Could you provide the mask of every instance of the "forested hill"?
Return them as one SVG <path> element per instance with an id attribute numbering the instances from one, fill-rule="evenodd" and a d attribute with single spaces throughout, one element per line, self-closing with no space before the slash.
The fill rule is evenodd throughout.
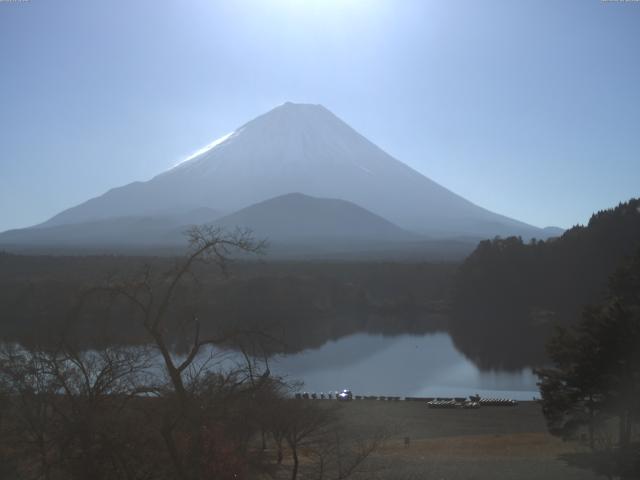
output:
<path id="1" fill-rule="evenodd" d="M 526 243 L 516 237 L 482 241 L 460 268 L 455 286 L 451 324 L 451 330 L 455 343 L 467 356 L 486 367 L 499 367 L 515 368 L 545 362 L 544 344 L 554 325 L 566 325 L 574 323 L 580 316 L 585 305 L 598 303 L 604 295 L 609 275 L 640 247 L 640 199 L 632 199 L 613 208 L 594 214 L 587 225 L 573 227 L 558 238 Z"/>
<path id="2" fill-rule="evenodd" d="M 239 261 L 231 263 L 228 277 L 221 275 L 216 265 L 198 263 L 189 277 L 175 293 L 167 323 L 167 335 L 175 349 L 182 351 L 193 343 L 184 321 L 196 314 L 200 320 L 202 337 L 219 337 L 221 331 L 242 330 L 259 332 L 279 341 L 273 348 L 279 352 L 291 352 L 318 347 L 328 341 L 358 332 L 393 334 L 424 333 L 446 328 L 446 316 L 452 279 L 458 265 L 441 263 L 343 262 L 295 262 Z M 113 256 L 31 256 L 0 253 L 0 341 L 44 345 L 57 344 L 62 334 L 69 335 L 68 324 L 73 321 L 73 339 L 83 347 L 97 348 L 106 344 L 139 344 L 148 342 L 136 310 L 109 297 L 93 298 L 82 303 L 82 311 L 77 310 L 84 292 L 93 287 L 137 281 L 148 271 L 156 292 L 167 284 L 166 277 L 185 258 Z"/>

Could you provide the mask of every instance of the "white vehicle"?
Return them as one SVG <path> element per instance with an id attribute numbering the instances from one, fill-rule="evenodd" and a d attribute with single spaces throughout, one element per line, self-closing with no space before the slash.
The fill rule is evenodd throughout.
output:
<path id="1" fill-rule="evenodd" d="M 353 395 L 351 391 L 344 388 L 341 392 L 337 393 L 336 398 L 337 400 L 344 401 L 348 401 L 353 400 Z"/>

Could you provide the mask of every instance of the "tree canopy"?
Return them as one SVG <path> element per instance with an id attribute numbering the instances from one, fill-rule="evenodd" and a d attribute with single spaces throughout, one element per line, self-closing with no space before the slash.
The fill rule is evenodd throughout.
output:
<path id="1" fill-rule="evenodd" d="M 601 459 L 603 453 L 610 456 L 608 471 L 603 473 L 635 478 L 640 471 L 640 444 L 633 431 L 640 423 L 640 249 L 635 256 L 611 277 L 608 294 L 602 304 L 587 307 L 580 322 L 572 328 L 560 328 L 548 344 L 548 353 L 553 363 L 552 367 L 538 370 L 543 410 L 551 432 L 564 437 L 573 436 L 585 430 L 592 452 Z M 603 439 L 614 439 L 604 443 Z"/>
<path id="2" fill-rule="evenodd" d="M 477 363 L 486 367 L 519 368 L 532 365 L 542 365 L 547 361 L 544 345 L 556 325 L 569 326 L 579 322 L 584 305 L 604 300 L 607 284 L 607 279 L 640 245 L 640 199 L 633 199 L 614 208 L 595 213 L 586 226 L 577 226 L 565 232 L 561 237 L 544 241 L 533 240 L 528 243 L 517 237 L 501 238 L 482 241 L 460 268 L 454 286 L 451 330 L 456 346 Z"/>

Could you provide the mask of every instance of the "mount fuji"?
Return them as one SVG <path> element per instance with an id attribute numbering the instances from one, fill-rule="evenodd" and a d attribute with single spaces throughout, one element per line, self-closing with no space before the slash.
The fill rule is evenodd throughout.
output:
<path id="1" fill-rule="evenodd" d="M 194 212 L 218 212 L 210 220 L 234 213 L 249 206 L 292 193 L 304 194 L 289 198 L 289 202 L 308 197 L 346 201 L 375 218 L 386 222 L 385 231 L 411 232 L 439 239 L 453 237 L 487 238 L 497 235 L 518 235 L 542 238 L 548 237 L 550 232 L 489 211 L 466 200 L 389 155 L 321 105 L 285 103 L 247 123 L 173 168 L 143 182 L 136 182 L 116 188 L 60 213 L 40 225 L 0 234 L 0 243 L 29 243 L 37 237 L 39 245 L 47 240 L 47 231 L 56 231 L 55 239 L 63 238 L 66 230 L 73 238 L 84 224 L 102 224 L 107 231 L 111 223 L 122 225 L 122 218 L 154 219 L 154 238 L 158 238 L 161 219 L 167 219 L 167 231 L 190 223 Z M 127 243 L 125 228 L 119 243 Z M 279 215 L 282 222 L 287 215 Z"/>

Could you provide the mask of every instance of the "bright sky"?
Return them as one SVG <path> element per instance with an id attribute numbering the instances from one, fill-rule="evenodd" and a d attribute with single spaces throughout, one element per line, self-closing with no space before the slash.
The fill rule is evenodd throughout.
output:
<path id="1" fill-rule="evenodd" d="M 0 230 L 34 224 L 112 187 L 152 177 L 249 120 L 287 100 L 323 104 L 365 136 L 403 162 L 483 207 L 539 226 L 554 225 L 565 227 L 585 222 L 592 212 L 640 195 L 640 2 L 588 0 L 563 1 L 421 0 L 356 1 L 264 0 L 245 1 L 181 0 L 0 0 Z"/>

